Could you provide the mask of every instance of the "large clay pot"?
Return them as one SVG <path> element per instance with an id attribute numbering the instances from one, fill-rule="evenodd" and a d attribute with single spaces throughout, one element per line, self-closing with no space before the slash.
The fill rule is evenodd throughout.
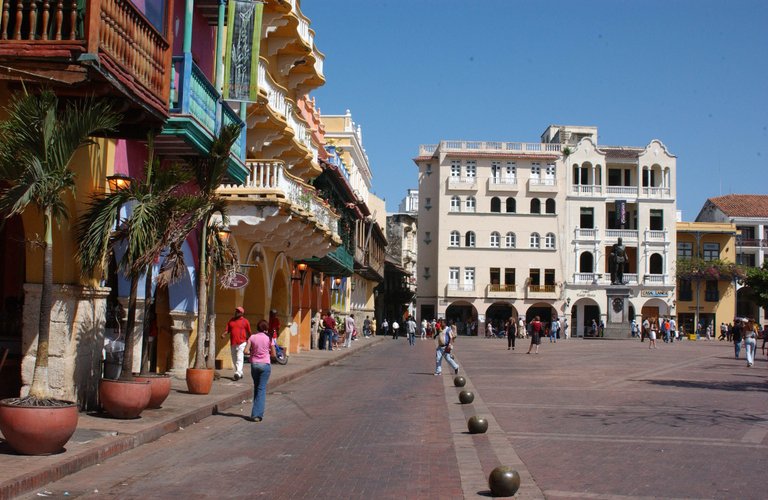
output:
<path id="1" fill-rule="evenodd" d="M 151 388 L 150 383 L 146 381 L 142 382 L 131 380 L 116 380 L 102 379 L 100 382 L 99 391 L 100 403 L 104 410 L 110 415 L 116 418 L 123 419 L 131 419 L 139 417 L 150 401 L 151 395 Z"/>
<path id="2" fill-rule="evenodd" d="M 4 399 L 0 404 L 0 428 L 6 441 L 16 452 L 26 455 L 46 455 L 60 452 L 76 430 L 78 418 L 78 407 L 74 402 L 61 406 L 20 406 L 7 404 Z"/>
<path id="3" fill-rule="evenodd" d="M 153 374 L 135 375 L 134 380 L 139 381 L 145 381 L 150 383 L 151 391 L 151 396 L 147 408 L 152 409 L 160 408 L 163 402 L 165 401 L 169 394 L 171 389 L 171 376 L 164 374 L 159 374 L 151 373 Z"/>
<path id="4" fill-rule="evenodd" d="M 186 371 L 186 378 L 188 390 L 191 394 L 208 394 L 211 389 L 214 377 L 214 370 L 210 369 L 202 369 L 188 368 Z"/>

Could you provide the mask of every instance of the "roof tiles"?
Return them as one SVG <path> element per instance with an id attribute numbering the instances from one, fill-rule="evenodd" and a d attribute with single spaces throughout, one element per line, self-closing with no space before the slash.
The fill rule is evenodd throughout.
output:
<path id="1" fill-rule="evenodd" d="M 768 195 L 742 194 L 731 194 L 723 196 L 710 198 L 707 200 L 718 207 L 722 212 L 731 217 L 745 217 L 768 218 Z"/>

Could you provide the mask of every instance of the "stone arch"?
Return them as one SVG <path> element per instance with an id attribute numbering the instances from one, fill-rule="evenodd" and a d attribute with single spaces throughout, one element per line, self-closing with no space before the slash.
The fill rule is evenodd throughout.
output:
<path id="1" fill-rule="evenodd" d="M 511 316 L 516 322 L 519 314 L 516 308 L 512 304 L 511 302 L 505 301 L 491 303 L 485 310 L 486 322 L 491 321 L 494 327 L 494 332 L 497 332 L 504 324 Z"/>
<path id="2" fill-rule="evenodd" d="M 470 303 L 466 301 L 454 301 L 446 309 L 444 319 L 455 322 L 458 335 L 477 335 L 476 327 L 477 321 L 477 309 Z"/>
<path id="3" fill-rule="evenodd" d="M 570 326 L 572 329 L 572 336 L 583 337 L 589 334 L 590 327 L 593 319 L 599 324 L 601 317 L 601 309 L 599 304 L 594 298 L 588 297 L 582 297 L 575 301 L 571 306 L 571 317 Z"/>

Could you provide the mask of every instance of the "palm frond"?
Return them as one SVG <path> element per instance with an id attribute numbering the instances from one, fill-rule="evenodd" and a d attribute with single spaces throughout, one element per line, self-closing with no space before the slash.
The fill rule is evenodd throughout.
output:
<path id="1" fill-rule="evenodd" d="M 132 195 L 128 190 L 120 190 L 116 192 L 93 196 L 85 213 L 80 219 L 77 229 L 79 244 L 77 252 L 77 258 L 80 263 L 81 271 L 85 275 L 91 275 L 97 270 L 105 268 L 108 254 L 112 243 L 125 238 L 125 227 L 115 228 L 116 221 L 118 220 L 121 207 L 131 199 Z"/>

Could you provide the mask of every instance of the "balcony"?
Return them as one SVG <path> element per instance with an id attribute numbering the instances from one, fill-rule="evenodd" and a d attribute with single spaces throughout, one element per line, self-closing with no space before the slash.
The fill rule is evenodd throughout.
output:
<path id="1" fill-rule="evenodd" d="M 230 157 L 229 176 L 242 182 L 248 173 L 244 162 L 245 154 L 245 128 L 237 113 L 232 110 L 198 66 L 193 62 L 190 52 L 180 56 L 173 56 L 173 62 L 170 116 L 160 133 L 156 141 L 158 151 L 168 155 L 179 156 L 203 155 L 209 151 L 214 139 L 219 133 L 223 125 L 236 124 L 241 127 L 241 133 L 231 150 Z"/>
<path id="2" fill-rule="evenodd" d="M 352 256 L 345 246 L 341 245 L 323 257 L 319 258 L 307 258 L 303 259 L 312 269 L 334 276 L 352 276 L 354 269 L 354 260 Z"/>
<path id="3" fill-rule="evenodd" d="M 669 237 L 668 231 L 664 230 L 644 230 L 644 241 L 647 243 L 652 243 L 665 244 L 670 242 Z"/>
<path id="4" fill-rule="evenodd" d="M 571 186 L 571 195 L 590 197 L 602 196 L 603 193 L 601 185 L 586 185 L 576 184 Z"/>
<path id="5" fill-rule="evenodd" d="M 671 198 L 671 192 L 670 188 L 666 187 L 641 187 L 641 193 L 643 197 L 657 199 L 667 199 Z"/>
<path id="6" fill-rule="evenodd" d="M 169 82 L 171 47 L 169 42 L 130 1 L 118 0 L 87 0 L 79 2 L 18 1 L 4 0 L 3 5 L 3 18 L 0 36 L 0 64 L 8 68 L 1 77 L 6 80 L 32 82 L 52 87 L 59 95 L 82 95 L 89 92 L 124 100 L 134 109 L 132 125 L 125 129 L 137 137 L 144 136 L 148 125 L 159 126 L 168 114 Z M 136 123 L 143 123 L 137 130 Z"/>
<path id="7" fill-rule="evenodd" d="M 601 284 L 602 274 L 598 273 L 574 273 L 573 278 L 573 283 L 580 285 L 588 285 L 586 284 L 595 285 Z"/>
<path id="8" fill-rule="evenodd" d="M 553 284 L 547 284 L 543 285 L 535 284 L 528 284 L 526 287 L 526 298 L 531 299 L 557 299 L 559 296 L 558 286 Z"/>
<path id="9" fill-rule="evenodd" d="M 768 247 L 768 239 L 762 239 L 746 238 L 736 237 L 736 246 L 741 247 Z"/>
<path id="10" fill-rule="evenodd" d="M 475 283 L 450 283 L 446 285 L 446 297 L 463 297 L 474 296 L 475 290 Z"/>
<path id="11" fill-rule="evenodd" d="M 245 181 L 242 185 L 225 184 L 219 187 L 216 192 L 226 199 L 230 208 L 230 226 L 246 226 L 243 238 L 262 242 L 266 245 L 273 244 L 293 258 L 304 259 L 311 257 L 324 257 L 342 243 L 339 234 L 339 217 L 316 193 L 314 188 L 288 173 L 283 163 L 274 161 L 250 161 L 246 164 L 248 171 Z"/>
<path id="12" fill-rule="evenodd" d="M 447 190 L 464 191 L 477 191 L 477 177 L 454 177 L 452 176 L 447 178 Z"/>
<path id="13" fill-rule="evenodd" d="M 638 197 L 638 186 L 606 186 L 606 195 L 611 196 L 624 197 L 632 199 Z"/>
<path id="14" fill-rule="evenodd" d="M 515 192 L 519 190 L 518 185 L 516 177 L 492 177 L 488 179 L 487 190 L 489 192 Z"/>
<path id="15" fill-rule="evenodd" d="M 441 152 L 472 152 L 495 153 L 533 154 L 538 156 L 542 154 L 549 154 L 554 158 L 559 156 L 562 150 L 566 145 L 555 143 L 530 143 L 508 142 L 486 141 L 442 141 L 439 145 Z M 432 145 L 424 145 L 423 148 L 437 147 Z"/>
<path id="16" fill-rule="evenodd" d="M 518 296 L 517 289 L 515 284 L 489 284 L 486 288 L 486 298 L 517 298 Z"/>
<path id="17" fill-rule="evenodd" d="M 528 185 L 528 192 L 557 192 L 558 190 L 557 183 L 555 178 L 539 178 L 533 177 L 529 178 Z"/>
<path id="18" fill-rule="evenodd" d="M 617 240 L 621 237 L 624 243 L 637 243 L 638 239 L 638 230 L 622 229 L 606 229 L 606 240 L 613 241 Z"/>
<path id="19" fill-rule="evenodd" d="M 574 239 L 578 240 L 587 241 L 595 241 L 599 240 L 599 228 L 574 228 Z"/>
<path id="20" fill-rule="evenodd" d="M 642 282 L 646 285 L 673 285 L 668 279 L 668 275 L 664 274 L 663 275 L 645 274 Z"/>

